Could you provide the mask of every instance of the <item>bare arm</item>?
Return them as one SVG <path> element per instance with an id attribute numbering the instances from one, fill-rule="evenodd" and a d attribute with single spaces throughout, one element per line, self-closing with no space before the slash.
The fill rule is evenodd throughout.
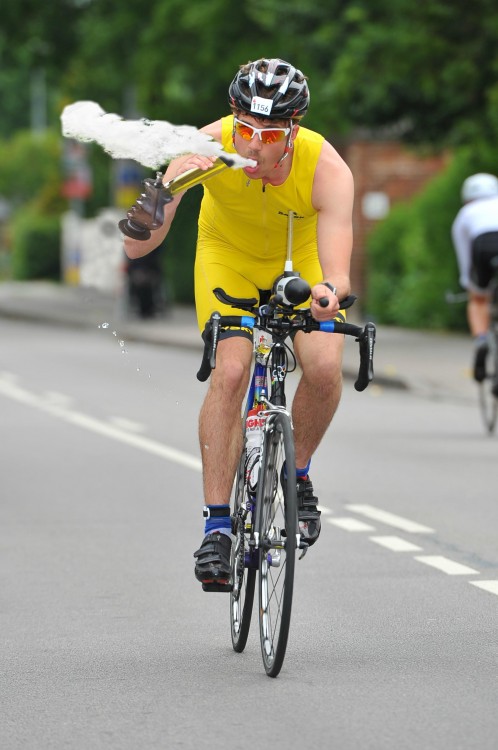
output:
<path id="1" fill-rule="evenodd" d="M 136 240 L 124 235 L 124 249 L 127 256 L 132 259 L 142 257 L 158 247 L 168 234 L 183 193 L 179 193 L 173 197 L 172 201 L 164 206 L 164 218 L 162 226 L 151 232 L 151 237 L 147 240 Z M 170 162 L 163 178 L 164 183 L 185 172 L 194 168 L 208 170 L 215 161 L 215 157 L 209 157 L 191 154 L 176 159 Z M 218 141 L 221 141 L 221 120 L 200 129 Z"/>
<path id="2" fill-rule="evenodd" d="M 313 203 L 318 212 L 317 231 L 318 254 L 323 273 L 323 279 L 337 288 L 336 296 L 325 286 L 318 284 L 312 290 L 313 301 L 311 309 L 314 317 L 319 320 L 330 319 L 339 309 L 338 300 L 346 297 L 351 292 L 350 279 L 350 268 L 353 238 L 352 225 L 352 216 L 354 193 L 353 177 L 349 168 L 332 146 L 328 142 L 324 142 L 315 174 L 312 197 Z M 325 295 L 329 298 L 329 308 L 322 308 L 317 301 Z"/>

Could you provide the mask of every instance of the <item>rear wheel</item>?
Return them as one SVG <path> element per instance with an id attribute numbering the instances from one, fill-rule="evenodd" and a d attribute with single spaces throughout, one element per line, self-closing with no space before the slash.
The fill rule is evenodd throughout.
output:
<path id="1" fill-rule="evenodd" d="M 259 610 L 260 640 L 263 660 L 266 672 L 269 676 L 276 677 L 280 672 L 286 652 L 291 616 L 296 548 L 298 536 L 297 513 L 297 499 L 293 434 L 289 416 L 285 412 L 272 415 L 270 423 L 266 426 L 262 461 L 258 483 L 258 494 L 257 498 L 259 542 Z M 289 469 L 289 477 L 284 477 L 284 463 Z"/>

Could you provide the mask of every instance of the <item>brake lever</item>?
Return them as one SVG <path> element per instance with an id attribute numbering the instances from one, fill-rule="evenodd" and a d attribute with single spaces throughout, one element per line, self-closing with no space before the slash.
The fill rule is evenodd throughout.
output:
<path id="1" fill-rule="evenodd" d="M 214 312 L 206 324 L 202 336 L 204 343 L 204 350 L 201 365 L 197 374 L 197 379 L 201 382 L 205 382 L 209 377 L 212 371 L 216 366 L 216 354 L 219 337 L 221 313 Z"/>
<path id="2" fill-rule="evenodd" d="M 354 385 L 355 389 L 360 392 L 364 390 L 373 379 L 373 357 L 376 338 L 376 328 L 374 324 L 370 322 L 365 325 L 362 332 L 358 337 L 360 356 L 360 365 L 357 379 Z"/>

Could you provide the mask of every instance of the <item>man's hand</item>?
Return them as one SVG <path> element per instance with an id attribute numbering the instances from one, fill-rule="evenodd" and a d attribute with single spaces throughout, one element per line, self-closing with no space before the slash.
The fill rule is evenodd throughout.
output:
<path id="1" fill-rule="evenodd" d="M 318 321 L 323 321 L 332 320 L 339 310 L 340 306 L 338 297 L 323 283 L 319 283 L 312 288 L 311 293 L 312 298 L 311 309 L 312 316 Z M 326 299 L 328 302 L 327 306 L 321 306 L 325 303 L 320 304 L 320 301 Z"/>
<path id="2" fill-rule="evenodd" d="M 209 170 L 213 166 L 216 160 L 217 156 L 204 156 L 196 154 L 192 154 L 181 158 L 172 163 L 172 169 L 167 170 L 164 180 L 165 183 L 173 178 L 193 169 Z"/>

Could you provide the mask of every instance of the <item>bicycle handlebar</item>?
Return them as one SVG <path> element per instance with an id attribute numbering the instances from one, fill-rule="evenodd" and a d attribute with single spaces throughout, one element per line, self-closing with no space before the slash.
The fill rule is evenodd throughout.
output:
<path id="1" fill-rule="evenodd" d="M 216 351 L 219 339 L 220 329 L 231 327 L 252 329 L 258 327 L 271 331 L 277 331 L 284 337 L 299 330 L 308 333 L 312 331 L 322 331 L 330 333 L 338 333 L 355 337 L 359 345 L 360 363 L 357 378 L 354 385 L 355 389 L 360 392 L 364 390 L 373 379 L 373 357 L 376 334 L 375 324 L 367 323 L 364 328 L 350 323 L 332 320 L 320 322 L 313 319 L 309 310 L 296 310 L 292 313 L 294 317 L 271 317 L 272 311 L 279 303 L 273 298 L 274 304 L 263 305 L 258 311 L 252 310 L 253 315 L 235 316 L 222 316 L 217 312 L 213 313 L 210 319 L 206 324 L 202 337 L 204 341 L 204 351 L 201 365 L 197 374 L 197 379 L 202 382 L 206 381 L 216 365 Z M 352 295 L 351 304 L 357 298 Z M 245 300 L 246 304 L 255 300 Z M 344 301 L 340 304 L 344 308 Z"/>

